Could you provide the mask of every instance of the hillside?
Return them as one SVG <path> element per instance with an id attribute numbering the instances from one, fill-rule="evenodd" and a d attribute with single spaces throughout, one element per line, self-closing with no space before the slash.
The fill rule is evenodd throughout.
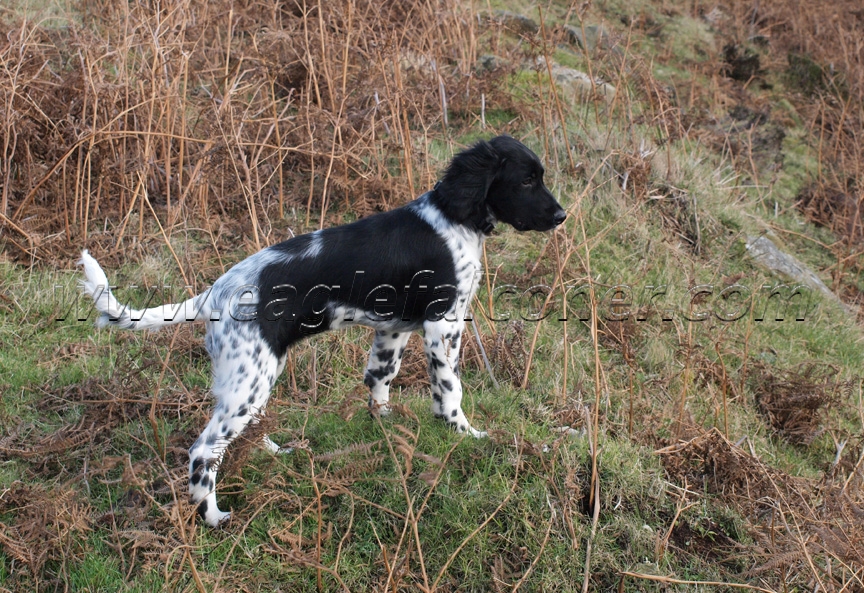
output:
<path id="1" fill-rule="evenodd" d="M 12 1 L 0 9 L 0 527 L 0 591 L 732 591 L 864 591 L 864 65 L 864 12 L 855 0 L 828 3 L 653 0 L 531 3 L 521 0 L 381 0 L 115 3 L 98 0 Z M 422 342 L 413 336 L 393 388 L 394 415 L 370 418 L 363 373 L 372 332 L 361 328 L 322 335 L 293 349 L 263 418 L 232 446 L 220 469 L 219 498 L 233 517 L 221 530 L 204 527 L 187 501 L 188 449 L 210 417 L 210 366 L 198 324 L 140 333 L 95 330 L 91 305 L 76 298 L 81 248 L 98 257 L 121 296 L 138 306 L 201 292 L 232 265 L 270 243 L 400 206 L 432 187 L 455 152 L 500 133 L 515 136 L 534 149 L 546 166 L 546 183 L 570 215 L 553 233 L 519 233 L 500 224 L 484 246 L 486 268 L 461 353 L 466 414 L 489 439 L 464 439 L 433 418 Z M 275 457 L 257 445 L 268 432 L 295 452 Z"/>

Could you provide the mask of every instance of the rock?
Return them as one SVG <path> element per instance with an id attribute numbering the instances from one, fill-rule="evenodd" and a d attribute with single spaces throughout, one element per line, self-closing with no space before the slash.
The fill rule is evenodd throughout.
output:
<path id="1" fill-rule="evenodd" d="M 489 54 L 479 56 L 476 66 L 476 70 L 479 72 L 492 72 L 507 65 L 507 61 L 497 56 Z"/>
<path id="2" fill-rule="evenodd" d="M 519 35 L 532 36 L 538 33 L 539 29 L 537 22 L 526 16 L 509 11 L 503 10 L 496 10 L 492 15 L 492 19 L 502 25 L 506 28 Z"/>
<path id="3" fill-rule="evenodd" d="M 584 27 L 584 34 L 583 28 L 570 25 L 563 26 L 567 41 L 571 44 L 594 53 L 598 47 L 604 49 L 610 49 L 615 45 L 610 35 L 602 26 L 596 25 L 589 25 Z"/>
<path id="4" fill-rule="evenodd" d="M 615 87 L 598 79 L 591 80 L 590 76 L 582 71 L 557 65 L 553 65 L 551 69 L 552 77 L 561 89 L 573 99 L 578 100 L 591 99 L 595 97 L 600 97 L 610 103 L 614 98 L 616 91 Z"/>
<path id="5" fill-rule="evenodd" d="M 759 264 L 773 272 L 778 273 L 791 279 L 796 283 L 805 285 L 820 292 L 829 300 L 836 303 L 848 312 L 848 307 L 823 283 L 819 277 L 804 264 L 792 256 L 780 250 L 770 239 L 763 235 L 758 237 L 747 237 L 746 249 L 754 260 Z"/>

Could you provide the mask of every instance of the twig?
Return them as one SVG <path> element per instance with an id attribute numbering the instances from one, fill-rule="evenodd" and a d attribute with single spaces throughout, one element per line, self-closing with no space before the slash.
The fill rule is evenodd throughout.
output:
<path id="1" fill-rule="evenodd" d="M 711 586 L 726 587 L 757 591 L 764 593 L 777 593 L 776 591 L 756 586 L 744 584 L 709 581 L 698 581 L 682 580 L 669 577 L 639 573 L 628 572 L 626 571 L 619 573 L 624 577 L 629 577 L 658 582 L 670 584 L 675 584 L 701 586 Z"/>
<path id="2" fill-rule="evenodd" d="M 497 380 L 494 374 L 493 369 L 489 360 L 478 329 L 475 318 L 472 315 L 471 321 L 473 332 L 479 348 L 485 366 L 489 374 L 491 381 L 496 389 L 500 389 L 500 385 Z"/>
<path id="3" fill-rule="evenodd" d="M 440 570 L 438 575 L 432 585 L 430 591 L 434 591 L 451 564 L 462 550 L 468 543 L 473 538 L 488 525 L 488 524 L 509 501 L 515 491 L 518 484 L 519 472 L 521 461 L 521 453 L 519 451 L 515 466 L 515 474 L 513 483 L 507 495 L 491 514 L 476 528 L 468 535 L 451 555 Z M 517 453 L 519 448 L 517 443 Z"/>
<path id="4" fill-rule="evenodd" d="M 549 507 L 551 514 L 545 535 L 538 552 L 531 564 L 521 578 L 513 587 L 510 593 L 515 593 L 527 579 L 533 571 L 536 565 L 539 561 L 549 540 L 556 513 L 547 496 L 547 506 Z"/>

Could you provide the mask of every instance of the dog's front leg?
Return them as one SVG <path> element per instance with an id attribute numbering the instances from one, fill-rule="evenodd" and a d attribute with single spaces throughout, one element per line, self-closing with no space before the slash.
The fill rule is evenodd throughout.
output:
<path id="1" fill-rule="evenodd" d="M 406 345 L 410 337 L 410 332 L 392 332 L 377 330 L 375 334 L 371 351 L 364 377 L 364 382 L 370 389 L 369 407 L 371 413 L 378 415 L 386 415 L 390 412 L 389 403 L 389 391 L 391 382 L 399 370 Z"/>
<path id="2" fill-rule="evenodd" d="M 443 319 L 439 321 L 427 321 L 424 325 L 424 347 L 426 355 L 433 398 L 432 410 L 435 416 L 445 420 L 460 432 L 468 432 L 477 438 L 487 437 L 487 433 L 473 429 L 461 408 L 462 394 L 462 386 L 458 374 L 459 351 L 464 322 L 453 322 Z"/>

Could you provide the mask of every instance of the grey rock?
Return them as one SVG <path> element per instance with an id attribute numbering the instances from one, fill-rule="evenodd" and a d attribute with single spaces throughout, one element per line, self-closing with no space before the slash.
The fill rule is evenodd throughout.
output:
<path id="1" fill-rule="evenodd" d="M 747 240 L 746 248 L 752 258 L 760 265 L 774 272 L 790 278 L 796 283 L 805 285 L 823 294 L 828 300 L 836 303 L 848 312 L 848 308 L 821 280 L 814 272 L 796 258 L 780 250 L 770 239 L 763 235 L 758 237 L 749 236 Z"/>
<path id="2" fill-rule="evenodd" d="M 606 49 L 611 49 L 615 44 L 608 32 L 602 26 L 596 25 L 585 25 L 583 34 L 583 28 L 570 25 L 565 25 L 563 28 L 568 42 L 580 48 L 593 52 L 599 48 Z"/>
<path id="3" fill-rule="evenodd" d="M 479 57 L 476 66 L 477 72 L 491 72 L 507 65 L 507 61 L 497 56 L 490 54 L 486 54 Z"/>
<path id="4" fill-rule="evenodd" d="M 598 97 L 610 102 L 614 99 L 616 91 L 615 87 L 596 78 L 592 81 L 591 77 L 586 72 L 553 64 L 551 68 L 552 77 L 562 91 L 572 99 L 578 100 L 591 99 Z M 541 58 L 540 67 L 546 67 Z"/>
<path id="5" fill-rule="evenodd" d="M 526 16 L 509 11 L 503 10 L 495 10 L 492 16 L 492 19 L 515 33 L 520 35 L 533 36 L 539 31 L 539 26 L 536 21 Z"/>

